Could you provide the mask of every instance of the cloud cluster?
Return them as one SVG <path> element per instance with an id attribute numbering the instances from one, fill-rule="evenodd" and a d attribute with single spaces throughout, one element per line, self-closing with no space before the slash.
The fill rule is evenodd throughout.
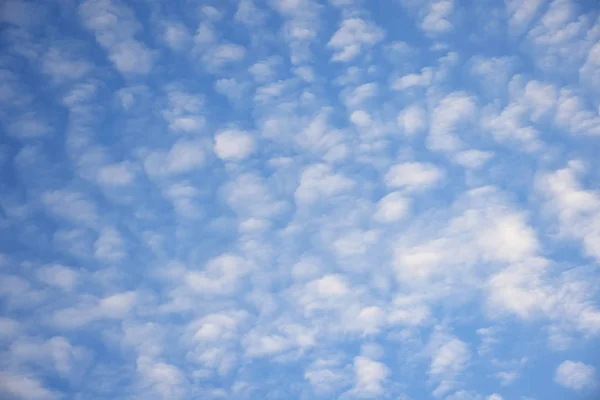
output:
<path id="1" fill-rule="evenodd" d="M 353 0 L 268 0 L 141 2 L 102 0 L 43 2 L 8 0 L 0 5 L 3 51 L 0 61 L 0 177 L 0 398 L 9 400 L 110 399 L 419 399 L 469 400 L 540 399 L 555 390 L 557 396 L 598 394 L 597 363 L 591 356 L 600 339 L 600 183 L 596 141 L 600 133 L 600 20 L 597 8 L 572 0 L 478 2 L 470 7 L 453 0 L 391 0 L 376 2 Z"/>

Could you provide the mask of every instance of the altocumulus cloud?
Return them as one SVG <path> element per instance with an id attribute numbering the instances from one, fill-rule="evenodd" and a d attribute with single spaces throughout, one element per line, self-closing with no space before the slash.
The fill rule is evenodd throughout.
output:
<path id="1" fill-rule="evenodd" d="M 490 1 L 422 0 L 176 0 L 172 1 L 84 0 L 45 2 L 9 0 L 0 3 L 0 398 L 8 400 L 369 399 L 419 400 L 592 399 L 599 395 L 597 350 L 600 343 L 600 164 L 597 153 L 600 130 L 600 11 L 593 3 L 573 0 Z"/>

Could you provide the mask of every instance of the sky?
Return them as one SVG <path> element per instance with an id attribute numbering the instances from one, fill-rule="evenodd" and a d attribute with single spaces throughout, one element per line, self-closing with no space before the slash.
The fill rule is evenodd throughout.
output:
<path id="1" fill-rule="evenodd" d="M 600 392 L 600 8 L 595 0 L 0 0 L 0 398 L 4 400 L 296 400 L 331 399 L 452 400 L 595 400 Z"/>

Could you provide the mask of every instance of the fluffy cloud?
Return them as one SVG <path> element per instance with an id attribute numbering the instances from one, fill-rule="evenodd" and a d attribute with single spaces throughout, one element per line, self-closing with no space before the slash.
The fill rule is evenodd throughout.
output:
<path id="1" fill-rule="evenodd" d="M 328 43 L 328 47 L 333 48 L 336 52 L 332 57 L 332 61 L 339 61 L 343 62 L 352 60 L 365 50 L 367 50 L 383 39 L 384 35 L 383 31 L 371 22 L 358 18 L 350 18 L 343 21 L 338 31 L 332 37 Z"/>
<path id="2" fill-rule="evenodd" d="M 12 374 L 7 372 L 0 372 L 0 393 L 3 393 L 7 396 L 15 397 L 30 400 L 40 400 L 53 399 L 57 398 L 57 395 L 43 386 L 38 380 L 25 376 Z"/>
<path id="3" fill-rule="evenodd" d="M 413 162 L 411 163 L 403 163 L 392 166 L 385 175 L 386 184 L 390 187 L 395 188 L 402 188 L 412 190 L 424 189 L 433 186 L 443 178 L 444 174 L 441 170 L 432 164 Z"/>
<path id="4" fill-rule="evenodd" d="M 400 192 L 393 192 L 383 197 L 377 204 L 377 209 L 374 215 L 374 219 L 380 222 L 387 223 L 395 222 L 406 216 L 409 210 L 409 202 Z"/>
<path id="5" fill-rule="evenodd" d="M 85 27 L 94 32 L 97 42 L 107 50 L 109 58 L 120 72 L 125 74 L 132 73 L 143 74 L 147 73 L 152 69 L 154 58 L 152 53 L 134 37 L 140 29 L 140 25 L 131 9 L 117 1 L 109 0 L 89 0 L 82 3 L 79 7 L 79 13 Z"/>
<path id="6" fill-rule="evenodd" d="M 438 382 L 438 385 L 433 392 L 434 396 L 439 396 L 443 395 L 453 388 L 456 384 L 456 380 L 463 371 L 468 365 L 470 358 L 470 352 L 468 346 L 464 342 L 457 338 L 438 330 L 435 330 L 430 340 L 431 361 L 428 372 L 432 380 Z"/>
<path id="7" fill-rule="evenodd" d="M 205 161 L 205 145 L 203 141 L 199 140 L 180 140 L 173 144 L 169 151 L 162 151 L 162 150 L 150 152 L 146 157 L 144 161 L 144 166 L 148 174 L 152 176 L 158 177 L 185 173 L 201 167 Z"/>
<path id="8" fill-rule="evenodd" d="M 371 398 L 379 396 L 383 393 L 383 383 L 389 375 L 389 370 L 385 365 L 378 361 L 372 360 L 367 357 L 359 356 L 354 359 L 355 385 L 352 392 L 358 397 L 362 397 Z"/>
<path id="9" fill-rule="evenodd" d="M 398 125 L 402 131 L 406 134 L 410 136 L 423 132 L 427 125 L 426 114 L 424 110 L 417 105 L 413 105 L 406 108 L 398 115 L 397 120 Z"/>
<path id="10" fill-rule="evenodd" d="M 354 182 L 342 174 L 332 171 L 328 165 L 322 164 L 317 164 L 306 167 L 302 172 L 299 185 L 295 192 L 295 198 L 297 203 L 304 204 L 309 204 L 314 202 L 323 197 L 330 197 L 347 191 L 354 186 Z"/>
<path id="11" fill-rule="evenodd" d="M 406 400 L 423 392 L 449 400 L 489 400 L 543 398 L 542 382 L 555 381 L 556 388 L 591 394 L 596 388 L 598 363 L 580 356 L 592 352 L 600 334 L 599 276 L 596 264 L 600 259 L 600 198 L 595 140 L 600 133 L 599 62 L 600 23 L 594 10 L 573 0 L 476 2 L 470 7 L 454 0 L 394 0 L 380 3 L 356 0 L 245 0 L 202 4 L 84 0 L 78 3 L 7 0 L 0 5 L 3 53 L 0 65 L 0 131 L 7 133 L 0 144 L 0 337 L 1 349 L 0 399 L 122 398 L 141 399 L 376 398 Z M 534 338 L 524 346 L 515 343 L 524 327 Z M 542 364 L 561 352 L 555 370 Z M 533 381 L 522 379 L 528 370 L 540 375 Z"/>
<path id="12" fill-rule="evenodd" d="M 577 361 L 566 360 L 557 367 L 554 378 L 556 383 L 569 389 L 580 390 L 594 387 L 596 383 L 596 372 L 594 367 Z"/>
<path id="13" fill-rule="evenodd" d="M 253 137 L 247 132 L 235 130 L 229 130 L 218 133 L 215 138 L 214 152 L 220 158 L 227 161 L 239 161 L 248 157 L 254 150 L 255 146 Z"/>

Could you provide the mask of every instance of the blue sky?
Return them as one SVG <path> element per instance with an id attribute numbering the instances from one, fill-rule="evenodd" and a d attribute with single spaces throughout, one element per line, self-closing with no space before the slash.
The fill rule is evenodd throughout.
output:
<path id="1" fill-rule="evenodd" d="M 596 399 L 600 391 L 600 273 L 600 141 L 600 12 L 594 1 L 318 0 L 64 0 L 46 1 L 4 0 L 0 6 L 0 398 L 10 400 L 366 399 L 521 400 Z"/>

